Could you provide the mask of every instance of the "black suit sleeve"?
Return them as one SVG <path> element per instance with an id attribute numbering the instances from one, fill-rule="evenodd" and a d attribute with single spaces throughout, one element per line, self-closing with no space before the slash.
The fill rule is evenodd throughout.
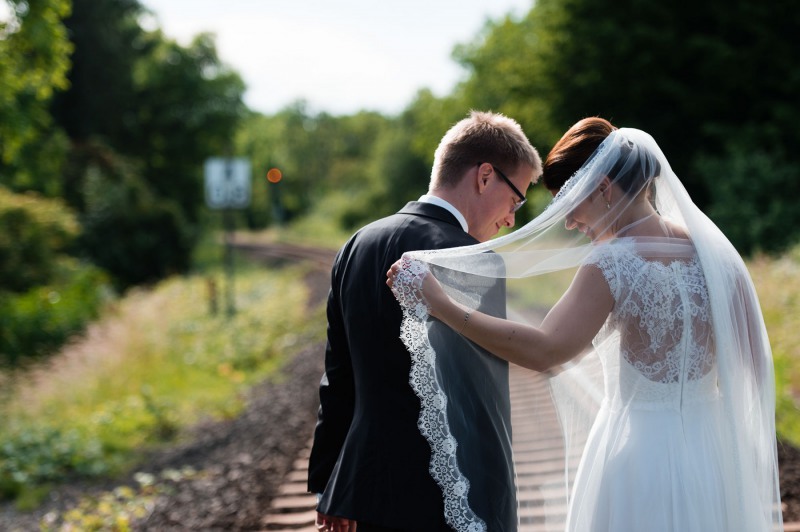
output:
<path id="1" fill-rule="evenodd" d="M 309 462 L 308 491 L 321 494 L 325 489 L 344 443 L 352 421 L 355 397 L 353 372 L 341 309 L 336 295 L 337 291 L 336 267 L 332 274 L 332 287 L 328 297 L 327 310 L 328 327 L 325 360 L 325 372 L 322 377 L 319 390 L 320 400 L 317 424 L 315 428 L 314 441 Z"/>

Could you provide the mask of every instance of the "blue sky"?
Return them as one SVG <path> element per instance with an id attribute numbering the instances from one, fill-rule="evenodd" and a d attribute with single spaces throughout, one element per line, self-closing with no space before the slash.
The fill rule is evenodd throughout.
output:
<path id="1" fill-rule="evenodd" d="M 418 89 L 425 87 L 440 95 L 448 94 L 466 72 L 450 58 L 453 47 L 459 43 L 471 42 L 479 33 L 487 19 L 495 20 L 507 14 L 518 17 L 525 14 L 532 4 L 531 0 L 386 0 L 382 2 L 362 0 L 141 0 L 142 4 L 154 11 L 158 22 L 167 35 L 185 44 L 194 35 L 202 31 L 215 32 L 221 59 L 241 73 L 249 88 L 244 99 L 252 109 L 271 114 L 299 98 L 307 100 L 312 111 L 325 111 L 335 114 L 350 114 L 365 108 L 391 114 L 399 112 L 410 103 Z"/>

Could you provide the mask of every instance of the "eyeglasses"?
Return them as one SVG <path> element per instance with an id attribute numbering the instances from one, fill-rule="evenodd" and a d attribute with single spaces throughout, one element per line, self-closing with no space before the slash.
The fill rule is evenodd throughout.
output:
<path id="1" fill-rule="evenodd" d="M 514 204 L 511 211 L 512 213 L 516 212 L 526 203 L 527 199 L 517 188 L 503 172 L 496 168 L 497 167 L 492 166 L 493 169 L 500 177 L 513 191 L 520 199 L 516 202 Z"/>

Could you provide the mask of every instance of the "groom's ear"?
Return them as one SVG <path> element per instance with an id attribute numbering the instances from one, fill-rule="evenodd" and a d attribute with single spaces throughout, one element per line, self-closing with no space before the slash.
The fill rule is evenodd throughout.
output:
<path id="1" fill-rule="evenodd" d="M 483 194 L 488 186 L 489 180 L 491 175 L 493 171 L 491 164 L 487 163 L 482 163 L 477 167 L 477 171 L 475 177 L 475 184 L 477 188 L 478 194 Z"/>

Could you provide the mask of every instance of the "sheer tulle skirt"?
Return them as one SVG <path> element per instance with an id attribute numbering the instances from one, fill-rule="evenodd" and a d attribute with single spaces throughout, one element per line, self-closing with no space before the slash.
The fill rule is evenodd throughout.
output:
<path id="1" fill-rule="evenodd" d="M 615 410 L 606 405 L 601 408 L 588 440 L 576 477 L 569 512 L 567 530 L 585 532 L 637 532 L 641 531 L 686 532 L 728 532 L 740 529 L 738 524 L 729 522 L 729 516 L 738 513 L 727 507 L 731 504 L 727 475 L 731 466 L 724 463 L 726 454 L 720 401 L 691 404 L 681 410 L 624 408 Z"/>

